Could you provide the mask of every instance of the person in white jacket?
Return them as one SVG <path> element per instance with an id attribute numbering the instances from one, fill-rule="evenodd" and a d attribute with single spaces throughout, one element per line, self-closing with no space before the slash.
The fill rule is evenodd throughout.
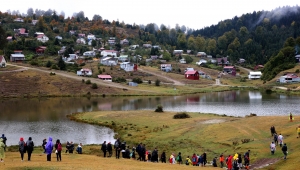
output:
<path id="1" fill-rule="evenodd" d="M 280 134 L 278 137 L 278 142 L 280 146 L 281 148 L 283 144 L 283 136 Z"/>
<path id="2" fill-rule="evenodd" d="M 276 148 L 276 146 L 274 142 L 273 141 L 270 145 L 271 154 L 274 155 Z"/>

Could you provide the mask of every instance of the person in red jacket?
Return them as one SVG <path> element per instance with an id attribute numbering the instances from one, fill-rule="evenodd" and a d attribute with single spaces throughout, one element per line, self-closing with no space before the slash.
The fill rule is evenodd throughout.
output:
<path id="1" fill-rule="evenodd" d="M 192 157 L 192 162 L 193 166 L 196 166 L 197 162 L 198 162 L 198 158 L 195 153 L 194 153 Z"/>
<path id="2" fill-rule="evenodd" d="M 226 163 L 227 165 L 228 170 L 232 170 L 232 162 L 233 156 L 229 155 Z"/>

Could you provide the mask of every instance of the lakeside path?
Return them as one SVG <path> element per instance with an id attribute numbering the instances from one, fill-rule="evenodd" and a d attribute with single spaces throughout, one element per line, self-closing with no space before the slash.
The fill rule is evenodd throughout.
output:
<path id="1" fill-rule="evenodd" d="M 79 76 L 76 75 L 65 71 L 57 70 L 50 70 L 43 67 L 33 67 L 23 66 L 12 64 L 6 64 L 8 65 L 18 67 L 20 67 L 21 68 L 14 71 L 16 71 L 33 70 L 50 74 L 51 72 L 56 74 L 57 75 L 73 79 L 80 81 L 83 79 L 89 80 L 98 85 L 103 86 L 112 87 L 121 89 L 126 90 L 139 91 L 143 92 L 156 93 L 156 92 L 149 90 L 145 90 L 134 88 L 129 87 L 131 86 L 125 86 L 118 83 L 111 82 L 89 77 L 85 77 Z M 12 71 L 5 71 L 8 72 L 14 72 Z"/>

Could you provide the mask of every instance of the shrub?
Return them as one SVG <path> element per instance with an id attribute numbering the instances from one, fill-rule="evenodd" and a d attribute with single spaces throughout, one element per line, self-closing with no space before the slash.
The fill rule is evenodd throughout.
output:
<path id="1" fill-rule="evenodd" d="M 160 105 L 159 104 L 155 110 L 155 112 L 163 112 L 163 107 Z"/>
<path id="2" fill-rule="evenodd" d="M 98 87 L 96 83 L 93 83 L 92 85 L 92 89 L 97 89 Z"/>
<path id="3" fill-rule="evenodd" d="M 50 76 L 55 75 L 57 74 L 53 72 L 50 72 Z"/>
<path id="4" fill-rule="evenodd" d="M 142 78 L 133 78 L 133 80 L 132 81 L 139 84 L 143 83 L 144 82 L 140 79 Z"/>
<path id="5" fill-rule="evenodd" d="M 38 66 L 38 62 L 33 60 L 33 61 L 30 62 L 30 64 L 34 66 Z"/>
<path id="6" fill-rule="evenodd" d="M 105 68 L 104 69 L 103 67 L 102 72 L 105 72 Z"/>
<path id="7" fill-rule="evenodd" d="M 148 84 L 151 84 L 152 83 L 151 80 L 148 80 Z"/>
<path id="8" fill-rule="evenodd" d="M 59 69 L 57 65 L 55 64 L 54 63 L 51 67 L 51 69 L 59 70 L 57 69 Z"/>
<path id="9" fill-rule="evenodd" d="M 295 73 L 299 73 L 300 71 L 298 68 L 295 72 Z"/>
<path id="10" fill-rule="evenodd" d="M 156 86 L 160 86 L 160 80 L 157 79 L 155 82 L 155 84 Z"/>
<path id="11" fill-rule="evenodd" d="M 113 78 L 113 80 L 112 81 L 117 83 L 126 82 L 126 79 L 122 77 L 116 77 L 118 78 Z"/>
<path id="12" fill-rule="evenodd" d="M 178 113 L 173 116 L 173 119 L 181 119 L 190 118 L 191 116 L 185 112 L 180 112 L 182 113 Z"/>
<path id="13" fill-rule="evenodd" d="M 91 82 L 92 81 L 88 80 L 84 83 L 89 84 L 91 84 Z"/>
<path id="14" fill-rule="evenodd" d="M 48 60 L 46 64 L 46 67 L 50 68 L 52 66 L 52 62 Z"/>
<path id="15" fill-rule="evenodd" d="M 85 81 L 86 80 L 82 79 L 82 83 L 85 83 Z"/>

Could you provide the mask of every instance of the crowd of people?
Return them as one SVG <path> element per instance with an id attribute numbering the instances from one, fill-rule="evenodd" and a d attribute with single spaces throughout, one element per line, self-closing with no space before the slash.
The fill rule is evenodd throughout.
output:
<path id="1" fill-rule="evenodd" d="M 180 151 L 176 156 L 173 152 L 168 158 L 165 151 L 162 152 L 159 157 L 158 149 L 155 147 L 153 151 L 147 150 L 145 144 L 141 143 L 136 146 L 132 147 L 127 146 L 125 141 L 121 142 L 118 138 L 113 145 L 109 142 L 104 141 L 101 146 L 101 150 L 104 157 L 112 157 L 114 147 L 116 159 L 120 159 L 120 152 L 122 158 L 129 159 L 134 159 L 139 161 L 152 162 L 158 162 L 174 164 L 182 164 L 194 166 L 200 166 L 204 167 L 208 164 L 207 157 L 207 153 L 199 154 L 194 153 L 191 157 L 187 156 L 184 161 L 182 157 Z M 213 167 L 218 167 L 218 161 L 221 168 L 226 167 L 230 170 L 236 170 L 244 168 L 249 170 L 250 162 L 250 150 L 249 150 L 242 155 L 237 153 L 233 155 L 228 155 L 225 159 L 225 155 L 222 153 L 219 157 L 219 162 L 217 157 L 214 157 L 210 163 Z M 44 139 L 42 145 L 44 152 L 47 156 L 47 161 L 51 161 L 51 154 L 55 151 L 57 161 L 61 161 L 62 144 L 58 138 L 54 145 L 52 141 L 52 137 L 49 137 L 48 140 Z M 272 141 L 270 145 L 270 150 L 272 155 L 274 155 L 276 150 L 276 145 L 280 147 L 286 160 L 287 156 L 288 150 L 286 143 L 283 142 L 283 136 L 281 133 L 278 135 L 274 126 L 271 126 L 270 131 L 271 131 Z M 19 150 L 22 162 L 24 159 L 24 155 L 27 151 L 27 160 L 31 162 L 31 155 L 34 149 L 34 143 L 31 136 L 26 142 L 22 136 L 19 142 Z M 5 157 L 6 143 L 7 139 L 3 133 L 0 139 L 0 161 L 3 162 Z M 73 153 L 75 147 L 72 141 L 71 142 L 67 141 L 66 145 L 66 149 L 65 153 Z M 82 142 L 77 146 L 76 151 L 78 154 L 82 154 Z M 300 138 L 300 125 L 296 129 L 298 134 L 297 138 Z"/>

